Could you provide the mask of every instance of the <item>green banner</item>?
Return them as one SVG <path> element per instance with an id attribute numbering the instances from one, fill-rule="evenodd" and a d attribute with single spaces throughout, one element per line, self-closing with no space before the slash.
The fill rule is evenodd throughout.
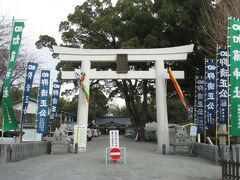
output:
<path id="1" fill-rule="evenodd" d="M 230 115 L 231 125 L 231 135 L 234 136 L 240 136 L 240 23 L 239 21 L 234 19 L 230 19 L 230 24 L 229 22 L 230 28 L 230 47 L 229 51 L 230 55 L 230 106 L 230 111 L 231 117 Z"/>
<path id="2" fill-rule="evenodd" d="M 16 129 L 18 129 L 18 124 L 16 118 L 15 112 L 14 112 L 12 103 L 11 98 L 11 86 L 10 88 L 11 82 L 11 77 L 15 66 L 19 51 L 19 49 L 22 37 L 22 33 L 24 26 L 24 22 L 14 22 L 13 28 L 12 39 L 10 49 L 10 57 L 8 66 L 8 70 L 4 81 L 4 85 L 2 103 L 2 109 L 4 117 L 4 126 L 3 130 L 6 131 Z"/>

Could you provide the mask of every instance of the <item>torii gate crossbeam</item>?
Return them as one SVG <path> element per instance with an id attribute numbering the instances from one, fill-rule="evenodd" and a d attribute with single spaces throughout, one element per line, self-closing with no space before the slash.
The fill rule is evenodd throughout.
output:
<path id="1" fill-rule="evenodd" d="M 167 112 L 166 91 L 166 87 L 165 80 L 168 76 L 164 67 L 164 61 L 173 61 L 186 60 L 187 54 L 193 51 L 193 44 L 189 45 L 168 48 L 146 49 L 81 49 L 60 47 L 54 46 L 53 48 L 55 53 L 59 54 L 60 60 L 67 62 L 81 62 L 81 71 L 86 73 L 85 84 L 89 89 L 89 79 L 155 79 L 156 87 L 157 122 L 158 146 L 158 152 L 162 153 L 164 144 L 166 153 L 170 152 L 169 151 L 169 144 L 168 123 Z M 148 71 L 130 71 L 126 74 L 118 74 L 114 71 L 97 71 L 91 68 L 91 62 L 111 62 L 116 61 L 117 54 L 128 54 L 128 61 L 132 62 L 151 61 L 155 61 L 155 69 L 151 69 Z M 88 114 L 88 103 L 86 102 L 84 93 L 81 91 L 79 92 L 78 111 L 78 125 L 87 126 Z M 75 79 L 73 73 L 74 72 L 66 72 L 62 71 L 62 79 Z M 177 78 L 183 78 L 184 74 L 183 72 L 174 72 Z"/>

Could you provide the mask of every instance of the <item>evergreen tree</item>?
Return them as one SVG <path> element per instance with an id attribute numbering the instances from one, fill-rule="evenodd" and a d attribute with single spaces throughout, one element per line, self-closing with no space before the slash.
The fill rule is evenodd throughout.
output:
<path id="1" fill-rule="evenodd" d="M 67 47 L 112 49 L 121 48 L 156 48 L 176 46 L 190 44 L 196 42 L 196 33 L 198 25 L 196 18 L 200 16 L 201 4 L 200 0 L 156 0 L 153 2 L 150 0 L 118 0 L 114 8 L 110 0 L 87 0 L 81 5 L 76 6 L 73 13 L 68 15 L 67 20 L 60 23 L 59 30 L 62 34 L 63 46 Z M 155 92 L 154 80 L 138 80 L 120 80 L 106 81 L 104 90 L 109 93 L 109 98 L 118 96 L 125 99 L 127 109 L 133 125 L 136 129 L 140 129 L 140 138 L 144 140 L 144 127 L 146 122 L 149 121 L 149 97 L 154 100 Z M 185 70 L 185 80 L 179 83 L 183 90 L 189 100 L 190 104 L 193 104 L 194 90 L 194 78 L 196 74 L 202 74 L 204 62 L 198 51 L 199 47 L 197 45 L 194 53 L 190 55 L 187 61 L 183 63 L 178 63 L 166 64 L 177 70 Z M 40 37 L 40 41 L 36 42 L 37 47 L 47 47 L 56 44 L 53 38 L 46 35 Z M 147 70 L 155 65 L 151 62 L 149 63 L 129 63 L 129 69 L 134 70 Z M 92 68 L 103 69 L 110 69 L 115 70 L 116 66 L 113 64 L 104 65 L 92 64 Z M 79 66 L 79 64 L 65 64 L 63 63 L 56 68 L 70 69 Z M 169 97 L 176 96 L 173 87 L 169 85 Z"/>

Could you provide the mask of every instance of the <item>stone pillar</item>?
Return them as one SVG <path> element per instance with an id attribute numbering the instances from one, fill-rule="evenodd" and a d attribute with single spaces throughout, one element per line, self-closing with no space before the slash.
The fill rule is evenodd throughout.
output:
<path id="1" fill-rule="evenodd" d="M 68 115 L 66 113 L 64 117 L 64 122 L 62 123 L 67 124 L 68 122 Z"/>
<path id="2" fill-rule="evenodd" d="M 227 144 L 226 142 L 227 138 L 226 138 L 228 134 L 227 129 L 227 125 L 225 124 L 219 124 L 217 127 L 217 133 L 218 137 L 217 135 L 218 139 L 216 140 L 218 140 L 217 144 L 219 144 L 220 154 L 220 155 L 222 159 L 225 155 L 224 154 Z"/>
<path id="3" fill-rule="evenodd" d="M 156 87 L 156 99 L 157 123 L 157 132 L 158 144 L 158 148 L 157 152 L 162 153 L 163 153 L 163 149 L 166 153 L 169 153 L 169 143 L 168 124 L 167 111 L 166 92 L 166 87 L 164 73 L 164 61 L 162 60 L 156 60 L 155 63 L 156 75 L 156 79 L 155 83 Z M 165 151 L 163 148 L 164 145 Z"/>

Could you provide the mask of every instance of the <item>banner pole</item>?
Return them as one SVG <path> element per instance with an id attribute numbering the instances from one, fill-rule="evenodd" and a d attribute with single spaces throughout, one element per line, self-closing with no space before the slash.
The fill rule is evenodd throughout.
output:
<path id="1" fill-rule="evenodd" d="M 219 46 L 217 43 L 216 50 L 216 111 L 215 126 L 215 143 L 217 146 L 218 142 L 218 136 L 217 132 L 218 132 L 217 128 L 218 114 L 218 105 L 219 107 L 218 103 L 219 99 L 218 101 L 218 95 L 217 97 L 218 91 L 218 69 L 217 71 L 218 67 L 217 65 L 218 59 L 218 52 Z"/>
<path id="2" fill-rule="evenodd" d="M 205 75 L 204 80 L 205 78 L 204 87 L 204 98 L 205 96 L 204 101 L 204 143 L 206 143 L 206 107 L 205 109 L 206 103 L 206 96 L 207 98 L 206 93 L 206 74 L 207 76 L 206 72 L 207 74 L 206 67 L 207 59 L 205 59 Z"/>
<path id="3" fill-rule="evenodd" d="M 36 140 L 36 121 L 35 119 L 34 128 L 34 143 Z"/>
<path id="4" fill-rule="evenodd" d="M 228 20 L 227 36 L 228 56 L 228 115 L 227 130 L 228 134 L 227 132 L 228 138 L 227 136 L 228 140 L 228 146 L 230 146 L 230 19 L 232 18 L 228 17 L 227 22 Z"/>
<path id="5" fill-rule="evenodd" d="M 36 140 L 36 133 L 38 132 L 36 132 L 37 118 L 37 113 L 39 112 L 36 112 L 36 118 L 34 124 L 34 143 Z M 38 105 L 38 101 L 39 91 L 39 87 L 37 87 L 37 93 L 38 91 L 37 96 L 37 107 Z M 41 72 L 41 71 L 40 70 L 40 72 Z M 37 111 L 38 111 L 38 110 L 37 109 Z"/>
<path id="6" fill-rule="evenodd" d="M 4 124 L 3 111 L 1 114 L 2 125 L 2 129 L 1 140 L 2 145 L 3 143 L 3 138 L 4 128 Z"/>
<path id="7" fill-rule="evenodd" d="M 20 119 L 20 144 L 22 142 L 23 130 L 23 123 L 22 125 L 23 121 L 23 106 L 24 102 L 23 101 L 24 101 L 25 87 L 26 83 L 27 71 L 28 66 L 26 66 L 25 70 L 25 74 L 24 78 L 25 80 L 23 88 L 22 101 L 21 116 Z M 26 117 L 27 112 L 27 108 L 26 110 L 25 117 Z M 28 64 L 28 60 L 26 63 Z M 30 97 L 29 98 L 30 100 Z"/>
<path id="8" fill-rule="evenodd" d="M 194 108 L 193 106 L 194 110 L 194 117 L 193 115 L 194 119 L 194 123 L 196 124 L 197 130 L 198 128 L 196 120 L 196 97 L 197 99 L 196 90 L 196 75 L 195 77 L 195 84 L 194 91 L 195 89 L 194 103 Z M 198 139 L 197 143 L 199 140 L 199 138 L 197 134 L 197 141 Z M 199 133 L 198 132 L 198 134 L 199 134 Z"/>
<path id="9" fill-rule="evenodd" d="M 39 81 L 40 82 L 38 87 L 37 85 L 37 107 L 38 105 L 39 97 L 40 91 L 39 93 L 40 89 L 41 77 L 41 69 L 42 71 L 41 66 L 39 63 L 39 73 L 40 71 L 39 75 L 40 73 Z M 38 109 L 36 113 L 36 118 L 34 126 L 35 131 L 34 132 L 34 143 L 36 141 L 36 137 L 37 131 L 36 126 L 37 128 L 37 123 Z M 42 139 L 40 140 L 43 140 L 43 136 Z"/>

